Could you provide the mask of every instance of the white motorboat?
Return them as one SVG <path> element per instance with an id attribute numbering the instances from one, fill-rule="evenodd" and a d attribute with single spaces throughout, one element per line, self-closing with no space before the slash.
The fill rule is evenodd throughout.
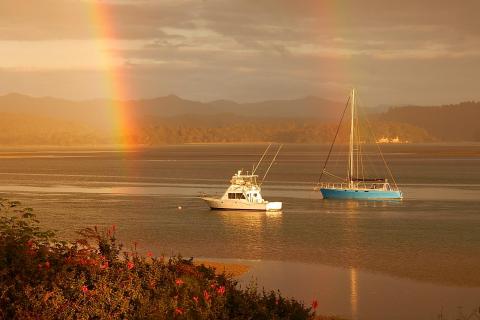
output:
<path id="1" fill-rule="evenodd" d="M 258 177 L 255 173 L 264 157 L 271 145 L 269 145 L 262 156 L 259 162 L 253 170 L 252 173 L 247 172 L 243 174 L 243 170 L 238 170 L 238 172 L 232 176 L 230 182 L 231 184 L 226 191 L 221 197 L 212 197 L 206 196 L 201 198 L 210 206 L 211 209 L 218 210 L 246 210 L 269 211 L 278 211 L 282 209 L 282 202 L 271 202 L 264 200 L 261 194 L 261 185 L 275 160 L 282 146 L 280 146 L 265 174 L 260 183 L 256 182 Z"/>

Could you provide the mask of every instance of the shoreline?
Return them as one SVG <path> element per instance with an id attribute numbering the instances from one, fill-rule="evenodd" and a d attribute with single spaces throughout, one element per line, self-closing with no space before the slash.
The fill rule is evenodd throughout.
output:
<path id="1" fill-rule="evenodd" d="M 36 144 L 18 144 L 4 145 L 2 149 L 29 149 L 34 150 L 57 149 L 76 149 L 83 150 L 87 149 L 100 150 L 121 150 L 130 151 L 138 149 L 158 148 L 174 146 L 215 146 L 256 145 L 264 145 L 270 143 L 269 141 L 256 141 L 244 142 L 239 141 L 235 142 L 195 142 L 175 143 L 153 144 L 133 144 L 128 146 L 120 144 L 85 144 L 71 145 L 49 144 L 42 145 Z M 460 147 L 476 147 L 480 146 L 480 141 L 443 141 L 439 142 L 420 142 L 398 143 L 380 143 L 381 146 L 423 146 Z M 278 141 L 277 143 L 288 145 L 313 146 L 329 146 L 330 142 L 310 142 L 300 143 L 284 142 Z"/>
<path id="2" fill-rule="evenodd" d="M 204 265 L 207 267 L 214 267 L 216 275 L 224 273 L 233 277 L 236 278 L 240 277 L 246 274 L 251 268 L 251 266 L 244 264 L 216 261 L 209 259 L 194 259 L 194 265 Z"/>

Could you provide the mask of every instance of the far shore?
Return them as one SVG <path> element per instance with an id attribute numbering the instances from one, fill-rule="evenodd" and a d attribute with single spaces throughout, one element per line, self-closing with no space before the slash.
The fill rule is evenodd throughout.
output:
<path id="1" fill-rule="evenodd" d="M 197 142 L 155 144 L 151 145 L 144 144 L 132 145 L 110 144 L 101 144 L 69 145 L 27 145 L 3 145 L 2 149 L 7 151 L 26 150 L 46 150 L 50 149 L 55 150 L 76 150 L 83 151 L 88 150 L 111 151 L 116 151 L 120 150 L 125 151 L 134 151 L 139 149 L 158 148 L 176 146 L 204 146 L 253 145 L 264 145 L 271 142 L 265 141 L 252 141 L 250 142 Z M 480 141 L 446 141 L 442 142 L 420 142 L 398 143 L 387 143 L 379 144 L 383 147 L 388 146 L 401 146 L 405 147 L 412 146 L 437 146 L 450 147 L 461 146 L 475 147 L 480 146 Z M 331 142 L 305 143 L 273 142 L 288 145 L 309 146 L 330 146 Z"/>

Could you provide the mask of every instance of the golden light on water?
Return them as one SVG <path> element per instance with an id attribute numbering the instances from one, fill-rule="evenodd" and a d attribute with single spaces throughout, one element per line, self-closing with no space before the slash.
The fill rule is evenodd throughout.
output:
<path id="1" fill-rule="evenodd" d="M 271 212 L 259 211 L 243 212 L 240 210 L 225 210 L 218 213 L 224 225 L 226 230 L 230 230 L 237 234 L 241 234 L 244 240 L 242 245 L 245 251 L 252 255 L 256 255 L 261 256 L 265 249 L 265 240 L 263 233 L 266 228 L 273 230 L 278 230 L 281 226 L 283 217 L 281 212 Z"/>
<path id="2" fill-rule="evenodd" d="M 360 207 L 360 203 L 357 201 L 346 201 L 345 204 L 345 208 L 347 211 L 347 217 L 346 222 L 348 225 L 348 232 L 352 247 L 354 246 L 358 239 L 357 228 L 358 211 Z M 357 269 L 352 265 L 350 268 L 350 295 L 351 319 L 357 319 L 358 311 L 358 302 L 359 298 L 358 293 L 358 280 Z M 351 263 L 355 263 L 356 257 L 352 251 Z"/>
<path id="3" fill-rule="evenodd" d="M 350 269 L 350 295 L 351 313 L 352 319 L 356 319 L 357 318 L 358 310 L 358 283 L 357 272 L 356 268 L 352 267 Z"/>

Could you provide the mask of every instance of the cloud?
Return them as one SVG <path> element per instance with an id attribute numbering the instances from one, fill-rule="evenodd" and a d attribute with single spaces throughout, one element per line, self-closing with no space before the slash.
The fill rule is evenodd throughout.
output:
<path id="1" fill-rule="evenodd" d="M 438 0 L 393 2 L 380 0 L 349 1 L 345 0 L 306 0 L 301 2 L 286 0 L 233 0 L 229 1 L 215 0 L 110 1 L 36 0 L 4 0 L 0 4 L 0 39 L 32 41 L 39 40 L 77 40 L 111 36 L 118 40 L 147 40 L 166 45 L 198 46 L 199 42 L 205 45 L 227 44 L 222 49 L 229 51 L 233 42 L 244 50 L 269 51 L 287 54 L 292 48 L 309 47 L 320 53 L 325 50 L 366 54 L 375 53 L 384 48 L 389 56 L 391 50 L 422 49 L 430 50 L 435 47 L 450 47 L 454 45 L 459 50 L 470 50 L 469 45 L 477 46 L 480 35 L 480 20 L 475 16 L 480 9 L 480 2 L 476 0 L 465 0 L 457 6 L 450 1 Z M 107 33 L 98 31 L 101 23 L 107 23 L 113 32 Z M 94 19 L 94 12 L 100 7 L 106 18 Z"/>
<path id="2" fill-rule="evenodd" d="M 9 40 L 51 40 L 66 39 L 70 40 L 87 39 L 112 36 L 118 39 L 143 39 L 162 38 L 167 35 L 160 29 L 164 27 L 171 27 L 189 29 L 195 28 L 195 7 L 194 2 L 185 7 L 185 1 L 122 1 L 88 0 L 24 0 L 20 1 L 14 0 L 2 0 L 0 4 L 0 39 Z M 108 24 L 107 28 L 114 30 L 111 34 L 103 34 L 98 31 L 99 24 Z"/>
<path id="3" fill-rule="evenodd" d="M 60 84 L 56 93 L 68 97 L 90 97 L 102 94 L 90 84 L 106 68 L 105 63 L 128 70 L 130 84 L 137 96 L 151 96 L 172 93 L 203 100 L 227 98 L 243 101 L 276 98 L 289 98 L 312 94 L 337 99 L 353 85 L 361 85 L 366 92 L 370 103 L 387 103 L 393 100 L 400 102 L 406 92 L 420 101 L 435 100 L 434 90 L 447 90 L 439 94 L 445 99 L 475 98 L 476 91 L 471 84 L 480 82 L 480 76 L 470 71 L 480 69 L 480 20 L 476 16 L 480 8 L 479 0 L 465 0 L 458 4 L 444 0 L 406 1 L 396 2 L 380 0 L 306 0 L 302 1 L 280 0 L 161 0 L 88 0 L 81 1 L 67 0 L 3 0 L 0 4 L 0 48 L 3 54 L 1 66 L 17 79 L 30 70 L 43 70 L 33 76 L 29 90 L 38 92 L 34 84 L 44 76 L 52 83 L 64 77 L 71 78 L 71 87 Z M 99 25 L 94 23 L 94 14 L 100 5 L 114 32 L 99 32 Z M 455 85 L 455 92 L 448 93 L 446 84 Z M 83 88 L 75 88 L 83 82 L 91 81 Z M 27 88 L 17 82 L 19 88 Z"/>

